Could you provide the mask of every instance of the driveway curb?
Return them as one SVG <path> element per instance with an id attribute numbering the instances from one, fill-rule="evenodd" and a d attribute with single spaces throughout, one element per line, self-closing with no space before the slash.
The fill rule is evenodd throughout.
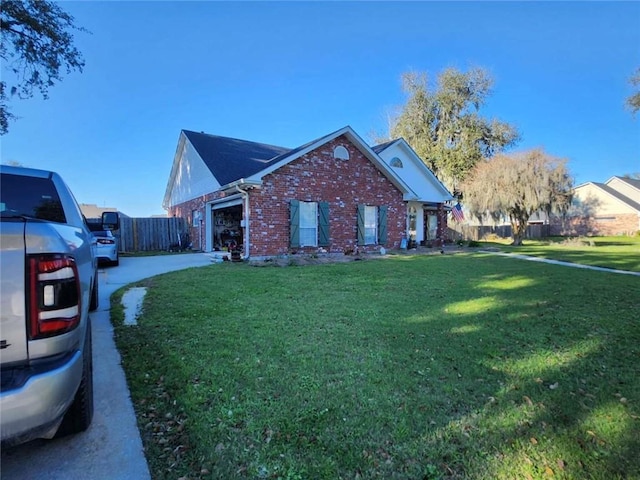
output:
<path id="1" fill-rule="evenodd" d="M 110 321 L 110 296 L 121 287 L 155 275 L 187 268 L 211 265 L 212 259 L 208 254 L 195 253 L 179 255 L 146 257 L 120 257 L 120 266 L 99 271 L 99 292 L 100 308 L 91 314 L 93 341 L 95 414 L 90 428 L 84 433 L 50 441 L 38 440 L 2 451 L 1 466 L 2 478 L 41 480 L 147 480 L 151 478 L 144 452 L 134 410 L 118 350 L 115 345 L 113 327 Z"/>

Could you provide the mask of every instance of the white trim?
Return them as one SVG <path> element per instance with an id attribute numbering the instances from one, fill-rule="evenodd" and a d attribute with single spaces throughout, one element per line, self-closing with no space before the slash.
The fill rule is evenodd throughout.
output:
<path id="1" fill-rule="evenodd" d="M 208 166 L 183 131 L 181 131 L 175 155 L 173 161 L 162 204 L 163 208 L 167 210 L 171 208 L 202 196 L 219 189 L 220 185 Z"/>
<path id="2" fill-rule="evenodd" d="M 334 148 L 333 154 L 334 158 L 340 160 L 344 160 L 346 161 L 350 159 L 350 156 L 348 150 L 343 145 L 339 145 Z"/>
<path id="3" fill-rule="evenodd" d="M 640 191 L 640 189 L 627 181 L 628 179 L 624 177 L 614 175 L 605 182 L 603 183 L 608 186 L 612 181 L 617 180 L 621 181 L 626 185 L 634 189 Z M 638 181 L 637 178 L 636 181 Z M 593 182 L 588 182 L 591 183 Z"/>
<path id="4" fill-rule="evenodd" d="M 231 196 L 223 198 L 208 202 L 211 206 L 211 210 L 217 210 L 233 206 L 242 205 L 243 202 L 241 194 L 236 194 Z"/>
<path id="5" fill-rule="evenodd" d="M 177 174 L 179 163 L 179 158 L 184 147 L 186 137 L 183 131 L 181 131 L 179 137 L 178 143 L 174 157 L 171 170 L 165 191 L 162 207 L 167 210 L 173 206 L 170 203 L 171 192 L 173 188 L 174 184 L 175 178 Z"/>
<path id="6" fill-rule="evenodd" d="M 205 223 L 206 226 L 205 231 L 205 251 L 213 251 L 213 215 L 214 211 L 234 206 L 243 205 L 243 199 L 240 193 L 227 196 L 207 202 L 205 206 L 205 213 L 207 221 Z"/>
<path id="7" fill-rule="evenodd" d="M 444 201 L 451 201 L 455 199 L 446 187 L 425 164 L 409 144 L 402 137 L 393 144 L 400 146 L 407 153 L 409 157 L 413 159 L 414 163 L 434 184 L 438 190 L 440 190 L 444 197 Z M 432 199 L 419 199 L 423 201 L 432 201 Z"/>

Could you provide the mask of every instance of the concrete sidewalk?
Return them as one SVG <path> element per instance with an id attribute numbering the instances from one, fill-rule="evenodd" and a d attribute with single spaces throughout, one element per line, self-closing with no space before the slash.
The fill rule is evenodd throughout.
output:
<path id="1" fill-rule="evenodd" d="M 50 441 L 40 440 L 2 451 L 0 477 L 8 479 L 52 480 L 82 479 L 93 480 L 142 480 L 151 479 L 143 449 L 134 411 L 119 354 L 116 348 L 109 313 L 111 294 L 124 285 L 166 272 L 212 264 L 212 257 L 206 254 L 190 254 L 148 257 L 120 258 L 120 266 L 100 270 L 99 285 L 100 308 L 91 315 L 93 340 L 95 412 L 91 427 L 84 433 Z"/>
<path id="2" fill-rule="evenodd" d="M 621 274 L 636 276 L 640 276 L 640 272 L 622 270 L 586 265 L 563 261 L 549 259 L 518 254 L 501 252 L 488 250 L 478 250 L 478 253 L 483 253 L 518 259 L 523 260 L 550 264 L 568 267 L 592 270 L 610 273 Z"/>

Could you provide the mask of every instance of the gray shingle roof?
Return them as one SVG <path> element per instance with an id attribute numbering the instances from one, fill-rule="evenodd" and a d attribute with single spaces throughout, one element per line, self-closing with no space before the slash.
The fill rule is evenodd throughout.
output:
<path id="1" fill-rule="evenodd" d="M 378 154 L 383 151 L 397 141 L 399 139 L 395 139 L 372 147 L 373 151 Z"/>
<path id="2" fill-rule="evenodd" d="M 630 185 L 640 190 L 640 179 L 634 179 L 626 177 L 615 177 Z"/>
<path id="3" fill-rule="evenodd" d="M 246 178 L 264 169 L 283 155 L 292 151 L 287 148 L 243 140 L 183 130 L 184 133 L 212 173 L 222 186 L 242 178 Z"/>

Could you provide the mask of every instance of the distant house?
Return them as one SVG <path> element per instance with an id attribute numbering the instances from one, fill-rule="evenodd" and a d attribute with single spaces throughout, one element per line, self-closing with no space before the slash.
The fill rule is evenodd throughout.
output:
<path id="1" fill-rule="evenodd" d="M 246 257 L 263 257 L 291 253 L 379 251 L 381 247 L 399 248 L 403 239 L 413 239 L 417 242 L 433 237 L 442 240 L 446 227 L 447 202 L 454 198 L 423 164 L 404 139 L 371 148 L 348 126 L 293 149 L 185 130 L 181 131 L 163 203 L 169 215 L 187 218 L 191 227 L 190 234 L 195 247 L 208 251 L 227 248 L 240 248 Z"/>
<path id="2" fill-rule="evenodd" d="M 640 230 L 640 181 L 623 177 L 613 176 L 604 183 L 588 182 L 575 187 L 572 207 L 565 219 L 557 219 L 554 226 L 554 231 L 562 230 L 558 233 L 577 235 L 613 235 L 634 234 Z"/>
<path id="3" fill-rule="evenodd" d="M 114 207 L 99 207 L 95 204 L 86 204 L 83 203 L 79 204 L 82 214 L 88 219 L 97 219 L 102 217 L 102 212 L 118 212 L 118 209 Z M 128 216 L 121 212 L 119 212 L 121 217 L 128 218 Z"/>

